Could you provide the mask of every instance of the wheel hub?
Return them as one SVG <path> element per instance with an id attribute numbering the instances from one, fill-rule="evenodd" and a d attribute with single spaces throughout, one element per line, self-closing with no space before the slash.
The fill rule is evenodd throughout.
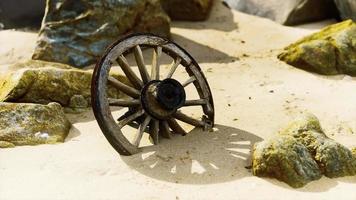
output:
<path id="1" fill-rule="evenodd" d="M 141 103 L 145 111 L 150 115 L 155 118 L 160 119 L 166 119 L 177 111 L 181 107 L 184 105 L 186 98 L 184 87 L 177 81 L 173 79 L 166 79 L 162 81 L 157 80 L 151 81 L 144 86 L 141 92 Z"/>

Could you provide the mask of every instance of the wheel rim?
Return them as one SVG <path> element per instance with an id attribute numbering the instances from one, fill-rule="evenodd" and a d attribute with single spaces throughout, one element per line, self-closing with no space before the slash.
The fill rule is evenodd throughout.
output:
<path id="1" fill-rule="evenodd" d="M 121 39 L 114 43 L 107 51 L 95 67 L 92 82 L 92 105 L 95 116 L 102 131 L 112 146 L 122 155 L 129 155 L 134 154 L 140 151 L 139 145 L 143 135 L 147 128 L 154 144 L 158 144 L 160 137 L 170 138 L 173 132 L 185 135 L 186 131 L 180 126 L 177 120 L 197 127 L 201 127 L 206 130 L 211 129 L 214 124 L 214 109 L 212 95 L 208 84 L 196 61 L 183 49 L 176 44 L 166 39 L 157 36 L 144 34 L 136 34 Z M 112 65 L 117 62 L 131 84 L 130 86 L 123 83 L 109 75 Z M 203 113 L 201 120 L 194 119 L 181 112 L 179 108 L 190 106 L 201 106 Z M 169 72 L 160 78 L 160 66 L 159 62 L 162 54 L 166 54 L 173 59 Z M 138 129 L 133 141 L 129 141 L 122 132 L 121 128 L 135 121 L 138 125 Z M 108 85 L 115 87 L 122 92 L 132 98 L 128 100 L 120 99 L 108 99 L 107 90 Z M 120 116 L 118 124 L 111 114 L 110 106 L 128 107 L 129 111 L 125 116 Z M 144 61 L 141 47 L 153 49 L 153 55 L 150 74 L 148 71 L 147 66 Z M 171 77 L 180 66 L 184 68 L 189 77 L 186 81 L 180 83 Z M 199 96 L 199 99 L 187 100 L 184 88 L 189 85 L 194 85 Z M 134 55 L 139 74 L 133 72 L 125 57 L 126 52 L 132 52 Z"/>

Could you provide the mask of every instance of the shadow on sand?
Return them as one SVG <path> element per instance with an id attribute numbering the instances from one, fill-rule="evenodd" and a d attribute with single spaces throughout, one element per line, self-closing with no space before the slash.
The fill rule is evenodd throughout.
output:
<path id="1" fill-rule="evenodd" d="M 261 138 L 251 133 L 231 127 L 220 125 L 216 125 L 216 130 L 213 132 L 204 132 L 199 129 L 194 129 L 186 137 L 177 136 L 171 140 L 164 140 L 157 146 L 152 146 L 143 148 L 143 152 L 129 157 L 122 156 L 121 159 L 132 168 L 145 175 L 160 180 L 177 183 L 196 184 L 210 184 L 230 181 L 252 175 L 245 167 L 251 166 L 250 156 L 252 147 L 254 143 L 262 140 Z"/>

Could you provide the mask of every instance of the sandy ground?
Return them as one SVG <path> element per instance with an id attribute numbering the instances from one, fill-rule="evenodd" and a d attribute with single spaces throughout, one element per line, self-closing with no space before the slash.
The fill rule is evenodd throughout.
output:
<path id="1" fill-rule="evenodd" d="M 0 199 L 165 199 L 327 199 L 356 199 L 356 177 L 348 177 L 333 179 L 323 178 L 300 189 L 294 189 L 285 184 L 272 179 L 255 178 L 246 167 L 250 166 L 251 147 L 254 143 L 269 137 L 302 112 L 313 112 L 320 120 L 327 134 L 331 137 L 350 147 L 356 146 L 356 79 L 348 76 L 320 76 L 291 67 L 277 60 L 276 56 L 283 47 L 301 37 L 317 30 L 320 26 L 309 25 L 297 28 L 283 27 L 271 21 L 231 11 L 217 3 L 213 10 L 213 14 L 207 22 L 199 23 L 174 22 L 172 30 L 174 40 L 188 50 L 199 62 L 208 79 L 214 96 L 216 111 L 216 127 L 214 132 L 205 132 L 195 129 L 185 137 L 177 136 L 171 140 L 163 140 L 161 144 L 144 148 L 142 153 L 129 157 L 119 156 L 104 138 L 90 110 L 78 116 L 67 115 L 74 124 L 66 143 L 55 145 L 27 146 L 0 150 Z M 8 31 L 0 31 L 0 62 L 2 74 L 10 64 L 30 57 L 37 34 Z M 176 78 L 181 78 L 180 72 Z"/>

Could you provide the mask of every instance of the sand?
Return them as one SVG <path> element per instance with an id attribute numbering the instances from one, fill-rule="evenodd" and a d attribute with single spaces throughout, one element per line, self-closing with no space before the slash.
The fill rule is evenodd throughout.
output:
<path id="1" fill-rule="evenodd" d="M 216 126 L 213 132 L 204 132 L 195 128 L 186 137 L 177 136 L 170 140 L 163 140 L 161 144 L 144 148 L 142 153 L 129 157 L 119 156 L 105 139 L 94 118 L 91 111 L 79 115 L 68 115 L 73 124 L 70 134 L 65 143 L 56 145 L 26 146 L 9 149 L 0 149 L 0 199 L 86 199 L 265 199 L 356 199 L 356 177 L 348 177 L 333 179 L 323 178 L 300 189 L 294 189 L 283 183 L 272 179 L 253 177 L 249 169 L 252 145 L 271 136 L 293 119 L 304 112 L 314 113 L 320 120 L 327 134 L 348 147 L 356 147 L 356 79 L 348 76 L 322 76 L 294 68 L 276 59 L 276 55 L 288 44 L 322 27 L 325 23 L 296 28 L 281 26 L 271 21 L 231 11 L 217 2 L 208 21 L 199 23 L 173 22 L 173 39 L 189 51 L 200 64 L 210 84 L 214 97 L 216 112 Z M 10 64 L 30 57 L 37 34 L 12 31 L 0 31 L 0 61 L 2 74 Z"/>

